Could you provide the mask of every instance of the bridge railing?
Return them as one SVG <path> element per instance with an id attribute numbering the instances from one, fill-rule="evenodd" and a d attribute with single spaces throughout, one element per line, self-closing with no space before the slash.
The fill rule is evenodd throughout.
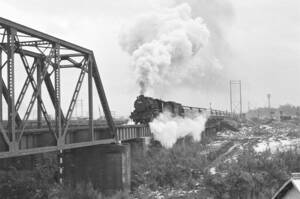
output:
<path id="1" fill-rule="evenodd" d="M 145 125 L 126 125 L 122 126 L 117 126 L 117 132 L 116 139 L 120 141 L 124 140 L 128 140 L 136 138 L 144 137 L 148 137 L 152 135 L 150 130 L 149 126 Z"/>

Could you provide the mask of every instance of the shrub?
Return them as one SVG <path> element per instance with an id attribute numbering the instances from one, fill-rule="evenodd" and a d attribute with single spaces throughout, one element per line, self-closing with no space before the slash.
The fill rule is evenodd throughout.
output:
<path id="1" fill-rule="evenodd" d="M 133 157 L 132 166 L 132 186 L 135 190 L 139 185 L 144 184 L 148 185 L 150 188 L 155 189 L 159 187 L 180 187 L 187 188 L 193 186 L 197 181 L 200 177 L 203 168 L 207 161 L 205 156 L 200 153 L 204 148 L 201 144 L 194 142 L 189 141 L 177 143 L 172 149 L 158 148 L 152 148 L 145 157 L 139 158 Z"/>
<path id="2" fill-rule="evenodd" d="M 55 183 L 54 177 L 56 170 L 57 172 L 57 167 L 54 160 L 50 157 L 46 157 L 39 159 L 37 163 L 32 170 L 18 170 L 14 167 L 11 167 L 4 171 L 0 171 L 0 188 L 1 198 L 6 199 L 16 199 L 20 198 L 25 199 L 33 199 L 48 198 L 48 191 L 50 186 Z"/>
<path id="3" fill-rule="evenodd" d="M 233 198 L 231 199 L 248 198 L 258 199 L 263 198 L 271 198 L 272 194 L 289 178 L 289 173 L 292 172 L 298 171 L 300 160 L 299 155 L 294 151 L 280 152 L 277 154 L 273 154 L 269 151 L 261 153 L 257 153 L 250 148 L 244 151 L 235 161 L 222 165 L 224 175 L 222 176 L 219 174 L 213 175 L 209 173 L 206 173 L 204 179 L 205 179 L 204 183 L 214 198 Z"/>
<path id="4" fill-rule="evenodd" d="M 86 183 L 88 184 L 77 184 L 76 187 L 63 186 L 59 186 L 53 187 L 49 195 L 49 199 L 128 199 L 129 197 L 128 193 L 120 191 L 111 196 L 107 196 L 103 195 L 99 190 L 94 189 L 91 183 Z"/>

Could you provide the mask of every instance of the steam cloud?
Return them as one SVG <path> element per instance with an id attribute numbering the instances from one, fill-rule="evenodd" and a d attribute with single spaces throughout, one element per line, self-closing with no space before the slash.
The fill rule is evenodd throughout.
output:
<path id="1" fill-rule="evenodd" d="M 194 117 L 186 117 L 184 118 L 179 116 L 175 117 L 172 116 L 170 112 L 163 112 L 156 118 L 150 123 L 151 132 L 154 134 L 154 138 L 159 141 L 160 141 L 163 146 L 167 148 L 171 148 L 176 142 L 178 138 L 180 138 L 184 137 L 188 135 L 191 135 L 195 141 L 200 141 L 201 139 L 201 134 L 205 129 L 205 124 L 207 120 L 207 115 L 203 114 L 204 115 L 197 115 Z"/>
<path id="2" fill-rule="evenodd" d="M 132 57 L 133 64 L 138 84 L 140 85 L 142 95 L 150 89 L 156 86 L 167 85 L 176 82 L 180 82 L 187 78 L 195 72 L 195 65 L 191 63 L 195 56 L 208 42 L 210 34 L 209 30 L 200 17 L 192 18 L 191 13 L 191 7 L 187 4 L 181 4 L 176 7 L 163 10 L 162 11 L 142 16 L 132 26 L 127 28 L 120 36 L 120 44 L 125 51 L 129 53 Z"/>

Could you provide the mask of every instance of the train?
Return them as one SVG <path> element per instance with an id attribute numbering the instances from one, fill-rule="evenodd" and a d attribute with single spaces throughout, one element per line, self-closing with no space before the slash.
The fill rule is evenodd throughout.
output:
<path id="1" fill-rule="evenodd" d="M 145 95 L 141 95 L 139 96 L 138 96 L 134 103 L 134 111 L 131 113 L 130 118 L 137 124 L 147 124 L 149 123 L 161 113 L 165 111 L 171 112 L 172 116 L 188 117 L 187 116 L 191 117 L 204 112 L 208 111 L 212 113 L 217 113 L 216 110 L 195 107 L 185 106 L 179 103 L 171 101 L 164 101 L 160 99 L 156 99 L 151 97 L 143 96 Z"/>

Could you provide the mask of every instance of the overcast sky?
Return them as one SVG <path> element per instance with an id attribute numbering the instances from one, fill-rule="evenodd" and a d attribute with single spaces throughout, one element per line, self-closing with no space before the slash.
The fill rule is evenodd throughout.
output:
<path id="1" fill-rule="evenodd" d="M 187 0 L 192 7 L 194 16 L 202 16 L 207 23 L 220 23 L 221 34 L 224 41 L 218 52 L 222 62 L 223 68 L 219 75 L 212 78 L 218 78 L 216 86 L 204 85 L 200 87 L 182 87 L 174 88 L 170 87 L 168 92 L 162 96 L 156 96 L 164 99 L 177 101 L 187 105 L 203 107 L 208 107 L 211 101 L 213 108 L 229 109 L 229 79 L 238 79 L 243 81 L 243 104 L 246 110 L 249 103 L 253 107 L 266 106 L 266 94 L 271 93 L 273 106 L 288 103 L 300 105 L 300 0 L 228 0 L 224 6 L 217 5 L 223 0 L 200 0 Z M 119 35 L 122 29 L 127 24 L 135 20 L 139 15 L 166 7 L 172 7 L 186 0 L 168 0 L 164 1 L 156 0 L 118 0 L 105 1 L 101 0 L 89 0 L 85 1 L 73 0 L 30 0 L 22 1 L 12 0 L 8 1 L 0 0 L 1 11 L 0 16 L 39 30 L 93 50 L 95 54 L 110 107 L 120 115 L 128 115 L 133 108 L 133 102 L 139 92 L 132 69 L 130 56 L 122 50 L 119 44 Z M 199 7 L 195 6 L 199 1 Z M 223 48 L 225 42 L 227 48 Z"/>

